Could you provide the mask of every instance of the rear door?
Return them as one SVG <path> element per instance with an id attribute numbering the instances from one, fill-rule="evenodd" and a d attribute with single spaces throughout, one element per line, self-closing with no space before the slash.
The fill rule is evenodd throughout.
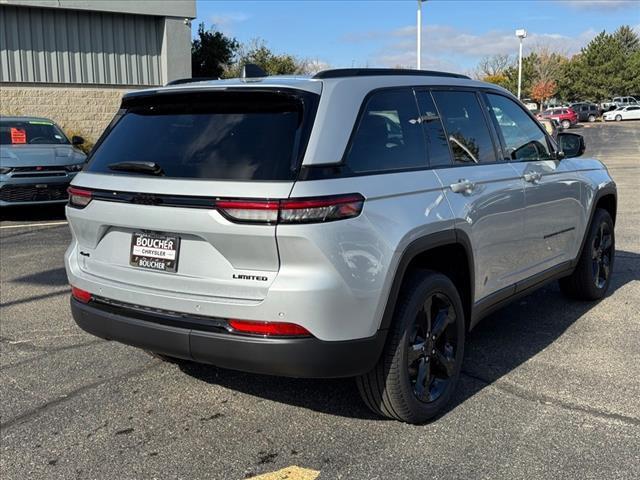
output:
<path id="1" fill-rule="evenodd" d="M 626 110 L 624 118 L 627 119 L 640 119 L 640 106 L 628 106 Z"/>
<path id="2" fill-rule="evenodd" d="M 524 277 L 530 277 L 560 263 L 571 259 L 577 242 L 578 224 L 582 218 L 582 209 L 580 201 L 581 189 L 581 179 L 572 162 L 564 162 L 554 159 L 553 151 L 545 134 L 540 125 L 529 116 L 520 105 L 506 96 L 496 93 L 486 93 L 486 98 L 490 113 L 498 129 L 505 151 L 512 166 L 523 180 L 525 187 L 526 210 L 524 216 L 524 236 L 520 244 L 522 259 L 525 264 Z"/>
<path id="3" fill-rule="evenodd" d="M 482 101 L 477 92 L 469 90 L 433 90 L 432 94 L 444 126 L 454 161 L 454 165 L 435 170 L 445 187 L 446 196 L 456 219 L 456 228 L 465 233 L 472 243 L 475 274 L 475 302 L 502 289 L 505 294 L 518 280 L 521 267 L 521 240 L 524 228 L 523 215 L 525 206 L 522 180 L 510 165 L 502 159 L 483 108 Z"/>
<path id="4" fill-rule="evenodd" d="M 84 208 L 67 208 L 67 214 L 77 242 L 78 263 L 84 272 L 101 280 L 164 292 L 168 295 L 204 295 L 231 302 L 257 301 L 264 298 L 279 269 L 279 260 L 275 234 L 276 209 L 269 202 L 247 203 L 247 199 L 280 199 L 289 197 L 303 155 L 317 95 L 305 92 L 245 91 L 162 94 L 126 100 L 121 113 L 102 142 L 96 148 L 86 169 L 74 182 L 75 187 L 90 194 L 93 200 Z"/>

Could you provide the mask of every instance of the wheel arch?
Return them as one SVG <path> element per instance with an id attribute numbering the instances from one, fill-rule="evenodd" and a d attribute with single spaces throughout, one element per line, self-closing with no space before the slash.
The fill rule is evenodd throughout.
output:
<path id="1" fill-rule="evenodd" d="M 600 208 L 605 209 L 611 216 L 615 227 L 617 211 L 617 194 L 616 187 L 610 184 L 598 190 L 592 202 L 587 225 L 585 229 L 578 254 L 572 263 L 575 266 L 582 254 L 591 225 L 596 211 Z"/>
<path id="2" fill-rule="evenodd" d="M 390 327 L 398 298 L 404 284 L 414 271 L 430 269 L 442 273 L 450 278 L 460 293 L 463 305 L 466 325 L 468 331 L 472 312 L 474 293 L 474 264 L 471 243 L 465 232 L 455 229 L 434 233 L 419 238 L 410 243 L 404 250 L 398 264 L 388 296 L 380 327 L 381 330 L 386 330 Z"/>

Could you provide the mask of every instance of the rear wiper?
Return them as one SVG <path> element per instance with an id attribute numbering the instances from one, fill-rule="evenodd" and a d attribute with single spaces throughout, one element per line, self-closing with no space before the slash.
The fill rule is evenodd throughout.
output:
<path id="1" fill-rule="evenodd" d="M 164 175 L 164 171 L 159 165 L 154 162 L 138 161 L 133 161 L 129 162 L 125 161 L 126 162 L 118 162 L 109 164 L 108 168 L 112 170 L 145 173 L 153 175 L 160 176 Z"/>

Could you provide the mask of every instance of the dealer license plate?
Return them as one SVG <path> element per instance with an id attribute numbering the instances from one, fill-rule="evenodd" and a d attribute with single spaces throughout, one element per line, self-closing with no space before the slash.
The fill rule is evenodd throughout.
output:
<path id="1" fill-rule="evenodd" d="M 176 235 L 135 232 L 132 235 L 130 258 L 130 265 L 141 268 L 165 272 L 176 272 L 178 263 L 180 242 L 180 238 Z"/>

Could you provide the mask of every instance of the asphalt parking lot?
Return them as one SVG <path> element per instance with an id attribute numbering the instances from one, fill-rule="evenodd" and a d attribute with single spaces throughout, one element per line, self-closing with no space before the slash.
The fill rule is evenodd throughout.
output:
<path id="1" fill-rule="evenodd" d="M 606 162 L 619 188 L 615 273 L 608 297 L 597 304 L 565 300 L 554 283 L 487 318 L 469 335 L 462 379 L 453 407 L 442 417 L 426 426 L 412 426 L 376 418 L 364 407 L 352 380 L 303 380 L 258 376 L 193 364 L 167 364 L 135 348 L 97 339 L 78 329 L 70 316 L 63 253 L 70 239 L 62 208 L 5 211 L 0 226 L 0 298 L 2 303 L 0 343 L 1 435 L 0 476 L 4 479 L 101 478 L 199 478 L 241 479 L 290 467 L 290 473 L 272 477 L 337 479 L 446 478 L 474 479 L 563 478 L 640 479 L 640 131 L 640 122 L 588 125 L 574 130 L 585 135 L 588 154 Z"/>

